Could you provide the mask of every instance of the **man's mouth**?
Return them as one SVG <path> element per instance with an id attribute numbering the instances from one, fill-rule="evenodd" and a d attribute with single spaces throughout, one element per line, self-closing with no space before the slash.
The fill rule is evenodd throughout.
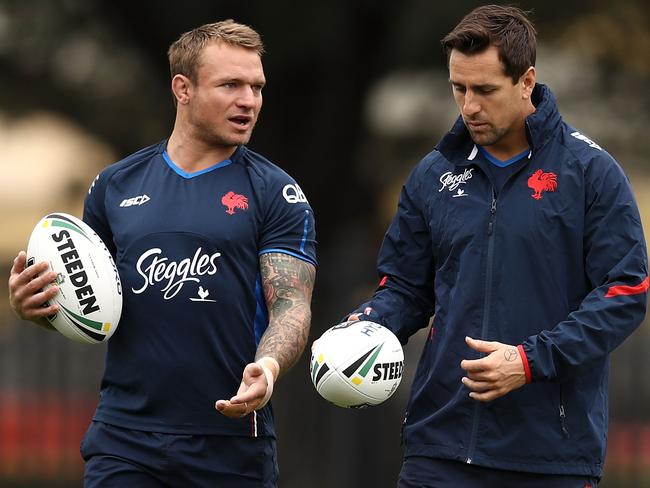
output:
<path id="1" fill-rule="evenodd" d="M 252 117 L 244 115 L 238 115 L 236 116 L 230 117 L 228 120 L 239 127 L 240 128 L 244 129 L 249 127 L 251 123 L 252 119 Z"/>
<path id="2" fill-rule="evenodd" d="M 473 130 L 477 130 L 486 128 L 489 124 L 487 122 L 479 121 L 465 121 L 466 126 L 471 129 Z"/>

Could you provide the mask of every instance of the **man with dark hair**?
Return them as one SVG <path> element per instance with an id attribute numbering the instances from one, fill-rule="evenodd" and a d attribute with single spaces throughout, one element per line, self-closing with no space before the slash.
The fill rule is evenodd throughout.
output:
<path id="1" fill-rule="evenodd" d="M 124 303 L 119 327 L 109 342 L 99 404 L 80 448 L 86 464 L 84 483 L 88 488 L 165 487 L 275 488 L 278 475 L 272 410 L 269 404 L 275 381 L 297 361 L 307 341 L 311 317 L 310 304 L 315 275 L 315 231 L 313 213 L 299 185 L 281 169 L 246 147 L 261 109 L 265 79 L 261 59 L 263 48 L 259 34 L 249 27 L 229 20 L 201 26 L 182 35 L 169 49 L 172 91 L 176 105 L 176 121 L 169 139 L 143 149 L 104 170 L 92 184 L 84 205 L 84 219 L 99 235 L 113 254 L 122 280 Z M 57 312 L 58 305 L 43 306 L 58 293 L 57 286 L 41 289 L 55 278 L 45 262 L 26 267 L 24 251 L 15 258 L 9 282 L 10 302 L 19 317 L 45 325 L 44 318 Z M 124 205 L 138 196 L 138 205 Z"/>
<path id="2" fill-rule="evenodd" d="M 617 162 L 598 145 L 561 120 L 550 88 L 535 82 L 536 31 L 524 12 L 514 7 L 490 5 L 472 10 L 442 42 L 448 57 L 450 85 L 461 115 L 452 129 L 415 168 L 403 187 L 396 215 L 385 236 L 377 261 L 381 282 L 372 299 L 350 316 L 351 321 L 363 318 L 387 325 L 404 344 L 417 329 L 431 327 L 416 373 L 404 421 L 405 457 L 398 486 L 402 488 L 541 487 L 594 488 L 602 475 L 607 435 L 608 370 L 610 353 L 644 320 L 648 287 L 647 254 L 638 211 L 628 180 Z"/>

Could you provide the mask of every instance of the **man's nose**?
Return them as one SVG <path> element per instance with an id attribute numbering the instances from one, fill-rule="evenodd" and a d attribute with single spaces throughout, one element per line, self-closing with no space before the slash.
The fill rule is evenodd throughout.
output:
<path id="1" fill-rule="evenodd" d="M 243 86 L 239 92 L 237 97 L 236 102 L 239 106 L 246 107 L 250 107 L 254 106 L 256 99 L 256 94 L 251 86 Z"/>
<path id="2" fill-rule="evenodd" d="M 466 116 L 471 116 L 476 114 L 481 111 L 481 107 L 479 101 L 472 93 L 468 91 L 465 95 L 464 99 L 463 108 L 463 114 Z"/>

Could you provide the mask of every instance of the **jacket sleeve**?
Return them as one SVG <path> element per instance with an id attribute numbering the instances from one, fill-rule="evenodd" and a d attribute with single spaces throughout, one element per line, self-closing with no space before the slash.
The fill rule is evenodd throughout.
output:
<path id="1" fill-rule="evenodd" d="M 601 361 L 638 327 L 645 317 L 648 285 L 647 254 L 639 212 L 627 178 L 617 163 L 605 153 L 592 160 L 585 172 L 585 194 L 586 204 L 584 236 L 583 240 L 586 278 L 591 289 L 578 308 L 552 329 L 527 338 L 519 347 L 522 352 L 528 381 L 560 381 L 574 376 L 577 369 Z"/>
<path id="2" fill-rule="evenodd" d="M 367 319 L 384 325 L 393 331 L 403 344 L 407 342 L 410 335 L 427 326 L 434 309 L 434 294 L 433 290 L 434 270 L 434 258 L 432 253 L 431 238 L 426 218 L 423 192 L 419 191 L 422 180 L 422 164 L 411 173 L 402 189 L 396 214 L 384 238 L 378 257 L 378 271 L 380 283 L 371 300 L 361 306 L 356 312 L 365 314 Z"/>

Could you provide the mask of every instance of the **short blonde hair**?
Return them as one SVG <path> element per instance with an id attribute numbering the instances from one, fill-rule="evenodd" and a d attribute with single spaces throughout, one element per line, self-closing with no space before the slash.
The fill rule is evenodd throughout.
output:
<path id="1" fill-rule="evenodd" d="M 262 56 L 264 48 L 260 35 L 253 29 L 246 25 L 238 23 L 231 19 L 203 25 L 181 35 L 179 39 L 170 46 L 168 53 L 171 75 L 172 79 L 177 73 L 186 76 L 193 82 L 197 83 L 197 74 L 200 63 L 200 54 L 207 45 L 217 42 L 223 42 L 230 45 L 239 46 L 253 51 Z"/>

